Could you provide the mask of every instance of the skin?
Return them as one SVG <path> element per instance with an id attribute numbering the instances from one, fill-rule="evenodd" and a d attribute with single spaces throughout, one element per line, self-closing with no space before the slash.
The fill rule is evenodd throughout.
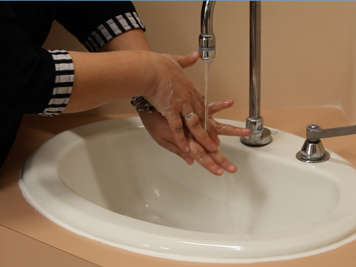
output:
<path id="1" fill-rule="evenodd" d="M 67 112 L 78 112 L 99 106 L 110 101 L 115 98 L 131 97 L 137 95 L 143 95 L 167 120 L 175 141 L 182 151 L 189 151 L 187 139 L 184 134 L 184 125 L 183 118 L 186 113 L 194 112 L 201 120 L 203 115 L 204 105 L 202 99 L 198 91 L 184 73 L 179 57 L 173 57 L 163 54 L 147 51 L 132 51 L 127 51 L 95 53 L 70 52 L 75 66 L 76 72 L 74 84 L 71 99 L 67 108 Z M 217 146 L 207 132 L 203 130 L 202 125 L 197 123 L 194 123 L 186 125 L 192 135 L 209 151 L 213 152 L 217 150 Z M 195 53 L 182 57 L 182 62 L 188 62 L 192 64 L 198 59 L 198 55 Z"/>
<path id="2" fill-rule="evenodd" d="M 218 150 L 215 152 L 206 151 L 193 137 L 188 134 L 188 140 L 190 147 L 190 152 L 186 153 L 181 151 L 176 145 L 172 136 L 172 135 L 165 118 L 158 112 L 156 111 L 151 113 L 147 112 L 138 112 L 147 130 L 155 141 L 160 145 L 170 151 L 176 154 L 183 159 L 190 165 L 195 161 L 212 173 L 216 175 L 222 175 L 226 171 L 233 173 L 237 171 L 237 167 L 226 158 L 223 153 Z M 218 135 L 241 136 L 248 136 L 251 130 L 220 123 L 216 121 L 212 118 L 212 115 L 224 109 L 231 107 L 233 104 L 233 100 L 228 100 L 210 104 L 209 109 L 209 119 L 211 123 L 216 130 Z"/>
<path id="3" fill-rule="evenodd" d="M 116 98 L 128 97 L 143 95 L 157 109 L 153 113 L 139 112 L 140 117 L 149 133 L 158 144 L 181 157 L 190 165 L 195 160 L 201 165 L 215 175 L 222 175 L 224 171 L 234 172 L 238 169 L 218 150 L 219 140 L 217 134 L 238 136 L 249 135 L 249 130 L 218 123 L 211 116 L 218 111 L 232 106 L 233 101 L 225 101 L 214 104 L 209 107 L 209 115 L 208 131 L 203 130 L 204 110 L 204 105 L 202 97 L 189 79 L 185 75 L 182 69 L 192 65 L 198 60 L 199 54 L 195 52 L 185 56 L 177 56 L 152 52 L 142 30 L 133 30 L 116 37 L 103 47 L 102 53 L 94 53 L 70 52 L 75 66 L 76 72 L 72 95 L 65 112 L 71 113 L 90 109 L 106 103 Z M 195 114 L 188 120 L 184 120 L 184 115 L 192 112 Z"/>

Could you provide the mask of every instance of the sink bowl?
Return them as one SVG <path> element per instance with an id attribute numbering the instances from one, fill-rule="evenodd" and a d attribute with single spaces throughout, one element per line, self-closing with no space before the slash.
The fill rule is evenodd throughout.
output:
<path id="1" fill-rule="evenodd" d="M 256 148 L 243 146 L 237 137 L 221 137 L 223 152 L 240 167 L 236 174 L 225 174 L 220 177 L 212 175 L 198 165 L 189 166 L 181 159 L 158 146 L 147 133 L 138 118 L 129 118 L 102 121 L 64 132 L 44 143 L 25 163 L 19 184 L 25 199 L 42 214 L 59 225 L 78 234 L 110 245 L 137 253 L 176 260 L 199 262 L 242 263 L 280 260 L 308 256 L 336 248 L 355 239 L 356 221 L 356 171 L 349 163 L 334 153 L 328 162 L 313 164 L 300 162 L 294 156 L 305 140 L 288 133 L 272 129 L 273 141 L 269 146 Z M 241 127 L 241 122 L 219 120 Z"/>

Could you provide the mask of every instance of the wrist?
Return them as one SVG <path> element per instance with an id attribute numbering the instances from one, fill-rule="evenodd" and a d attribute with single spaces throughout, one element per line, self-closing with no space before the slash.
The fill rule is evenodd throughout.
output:
<path id="1" fill-rule="evenodd" d="M 147 112 L 151 113 L 156 110 L 155 109 L 153 105 L 142 96 L 136 96 L 132 98 L 131 99 L 131 105 L 135 107 L 137 112 Z"/>
<path id="2" fill-rule="evenodd" d="M 132 92 L 131 96 L 146 96 L 148 91 L 149 93 L 155 87 L 156 81 L 156 77 L 154 69 L 152 66 L 153 62 L 152 58 L 154 57 L 153 52 L 140 50 L 131 51 L 125 50 L 127 51 L 113 52 L 114 54 L 121 55 L 116 61 L 116 64 L 123 64 L 128 67 L 125 67 L 131 82 L 128 86 Z M 126 61 L 125 58 L 130 58 L 130 60 Z M 116 74 L 121 74 L 121 71 Z"/>
<path id="3" fill-rule="evenodd" d="M 159 73 L 160 73 L 159 68 L 160 67 L 158 61 L 159 60 L 158 56 L 159 54 L 155 52 L 149 51 L 145 51 L 144 63 L 140 63 L 144 65 L 144 76 L 146 86 L 141 95 L 145 98 L 145 99 L 150 100 L 153 95 L 155 95 L 157 89 L 159 85 L 160 80 Z"/>

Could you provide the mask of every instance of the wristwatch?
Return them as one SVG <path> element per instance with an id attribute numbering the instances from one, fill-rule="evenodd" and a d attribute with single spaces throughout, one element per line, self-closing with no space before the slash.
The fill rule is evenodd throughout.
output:
<path id="1" fill-rule="evenodd" d="M 152 112 L 155 110 L 154 106 L 142 96 L 136 96 L 132 98 L 130 102 L 131 104 L 132 105 L 136 107 L 137 112 L 147 111 L 151 113 Z"/>

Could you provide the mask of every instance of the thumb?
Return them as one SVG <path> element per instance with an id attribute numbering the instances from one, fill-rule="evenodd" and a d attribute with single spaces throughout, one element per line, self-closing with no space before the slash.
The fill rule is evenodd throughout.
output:
<path id="1" fill-rule="evenodd" d="M 172 55 L 173 59 L 183 68 L 185 68 L 193 65 L 198 60 L 200 56 L 198 51 L 195 51 L 187 55 Z"/>

